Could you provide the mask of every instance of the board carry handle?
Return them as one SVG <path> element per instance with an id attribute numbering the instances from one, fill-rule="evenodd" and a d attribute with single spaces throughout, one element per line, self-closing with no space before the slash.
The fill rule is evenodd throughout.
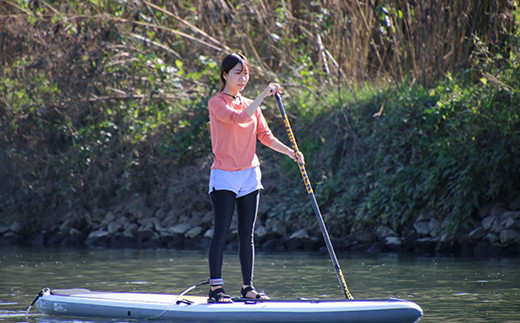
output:
<path id="1" fill-rule="evenodd" d="M 336 256 L 328 233 L 321 213 L 319 208 L 308 176 L 305 167 L 304 163 L 298 162 L 298 166 L 307 192 L 311 200 L 315 214 L 317 218 L 319 226 L 327 247 L 327 249 L 333 264 L 340 284 L 347 299 L 353 300 L 351 293 L 350 293 L 343 274 Z M 299 158 L 301 153 L 300 153 L 289 121 L 282 103 L 280 95 L 277 92 L 275 95 L 282 118 L 285 125 L 285 128 L 289 138 L 291 146 L 295 153 L 295 157 Z"/>
<path id="2" fill-rule="evenodd" d="M 161 313 L 152 317 L 147 318 L 147 320 L 156 320 L 162 317 L 171 307 L 179 302 L 185 302 L 181 298 L 187 293 L 192 290 L 201 286 L 206 285 L 210 283 L 209 279 L 207 280 L 202 282 L 191 286 L 182 292 L 176 297 L 174 299 Z"/>

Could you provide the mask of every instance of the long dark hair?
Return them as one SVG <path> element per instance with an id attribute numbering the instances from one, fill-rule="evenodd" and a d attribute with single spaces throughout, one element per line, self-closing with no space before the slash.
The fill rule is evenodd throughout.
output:
<path id="1" fill-rule="evenodd" d="M 225 79 L 224 78 L 224 74 L 227 73 L 239 63 L 243 64 L 242 65 L 242 71 L 245 67 L 249 73 L 250 69 L 250 64 L 246 57 L 242 54 L 237 52 L 238 53 L 232 53 L 225 56 L 223 60 L 221 65 L 220 72 L 221 86 L 220 91 L 223 91 L 225 87 L 226 83 Z"/>

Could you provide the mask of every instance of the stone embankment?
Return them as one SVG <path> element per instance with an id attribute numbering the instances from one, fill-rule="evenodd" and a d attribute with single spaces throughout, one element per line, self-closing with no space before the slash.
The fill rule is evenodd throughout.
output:
<path id="1" fill-rule="evenodd" d="M 149 209 L 134 211 L 122 209 L 115 212 L 108 212 L 102 216 L 70 214 L 67 219 L 45 232 L 29 237 L 23 237 L 23 226 L 18 222 L 0 226 L 0 245 L 15 245 L 76 246 L 122 248 L 153 248 L 206 249 L 212 236 L 212 214 L 210 210 L 193 212 L 190 216 L 175 216 Z M 456 234 L 449 234 L 449 221 L 442 222 L 427 213 L 419 216 L 407 231 L 395 232 L 389 227 L 380 225 L 369 231 L 359 232 L 345 239 L 333 239 L 333 244 L 338 251 L 372 252 L 410 252 L 423 255 L 436 255 L 443 254 L 489 256 L 520 254 L 520 211 L 508 209 L 501 204 L 494 204 L 480 208 L 472 221 L 466 230 L 461 230 Z M 255 232 L 257 249 L 265 251 L 275 251 L 296 250 L 315 251 L 325 248 L 320 231 L 314 228 L 296 230 L 290 224 L 267 217 L 266 221 L 258 220 Z M 236 222 L 232 223 L 228 246 L 231 250 L 236 248 Z"/>
<path id="2" fill-rule="evenodd" d="M 359 246 L 353 246 L 353 249 L 364 249 L 375 252 L 388 251 L 409 251 L 417 254 L 430 255 L 446 255 L 450 254 L 470 256 L 470 255 L 481 256 L 520 255 L 520 211 L 507 210 L 502 204 L 494 204 L 480 208 L 477 213 L 476 218 L 472 219 L 468 226 L 469 229 L 461 230 L 454 234 L 449 234 L 451 223 L 447 220 L 441 222 L 427 213 L 418 217 L 411 228 L 400 235 L 395 232 L 390 228 L 385 226 L 378 226 L 373 235 L 368 235 L 370 241 L 360 241 Z"/>

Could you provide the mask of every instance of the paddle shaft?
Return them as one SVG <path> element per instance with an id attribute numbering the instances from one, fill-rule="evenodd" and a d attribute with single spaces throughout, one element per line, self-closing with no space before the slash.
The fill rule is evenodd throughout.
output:
<path id="1" fill-rule="evenodd" d="M 298 161 L 298 166 L 307 191 L 312 203 L 314 211 L 316 216 L 331 259 L 333 263 L 339 282 L 347 299 L 352 300 L 353 298 L 349 291 L 338 261 L 336 256 L 327 230 L 321 213 L 319 208 L 309 179 L 304 164 L 299 162 Z M 297 145 L 291 126 L 282 103 L 280 95 L 277 92 L 275 95 L 278 105 L 292 148 L 294 151 L 297 158 L 301 155 Z"/>

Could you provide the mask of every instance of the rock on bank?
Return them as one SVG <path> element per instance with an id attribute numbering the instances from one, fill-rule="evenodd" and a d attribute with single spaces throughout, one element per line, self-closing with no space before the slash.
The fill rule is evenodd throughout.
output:
<path id="1" fill-rule="evenodd" d="M 212 213 L 210 208 L 191 211 L 185 214 L 152 209 L 144 207 L 138 210 L 130 206 L 123 206 L 116 210 L 97 214 L 85 214 L 69 213 L 65 220 L 36 235 L 24 236 L 22 225 L 18 222 L 0 226 L 0 245 L 77 246 L 117 248 L 164 248 L 187 249 L 206 249 L 212 236 Z M 423 255 L 474 255 L 479 256 L 518 255 L 520 247 L 520 211 L 507 209 L 502 203 L 495 203 L 480 209 L 472 227 L 455 235 L 445 234 L 447 222 L 440 222 L 427 213 L 418 217 L 408 231 L 397 233 L 387 226 L 379 225 L 370 232 L 361 232 L 344 239 L 331 238 L 336 251 L 365 252 L 371 253 L 386 252 L 407 252 Z M 324 250 L 324 244 L 320 231 L 315 228 L 302 228 L 265 216 L 259 216 L 255 232 L 256 247 L 260 250 L 269 251 L 303 250 L 308 251 Z M 227 248 L 232 251 L 237 248 L 237 225 L 235 219 L 231 226 Z"/>

